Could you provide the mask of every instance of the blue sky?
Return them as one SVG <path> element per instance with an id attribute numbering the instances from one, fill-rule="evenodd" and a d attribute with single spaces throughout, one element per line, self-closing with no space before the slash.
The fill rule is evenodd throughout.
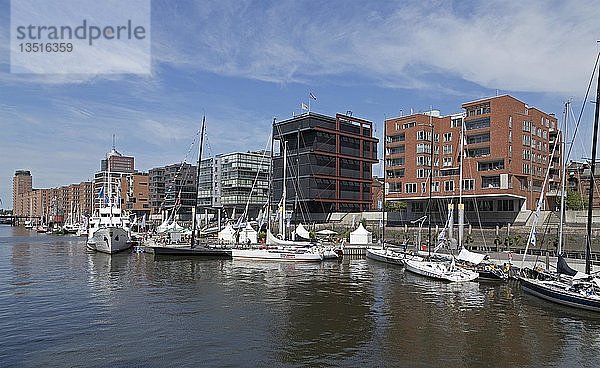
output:
<path id="1" fill-rule="evenodd" d="M 307 102 L 309 91 L 318 97 L 310 106 L 316 112 L 330 115 L 351 110 L 355 116 L 374 121 L 380 135 L 383 118 L 435 108 L 446 114 L 459 112 L 462 102 L 506 92 L 544 111 L 561 115 L 565 99 L 572 98 L 574 108 L 579 110 L 598 49 L 596 42 L 600 37 L 600 3 L 596 1 L 395 1 L 375 2 L 350 0 L 308 1 L 152 1 L 152 69 L 149 75 L 10 74 L 9 38 L 10 19 L 9 0 L 0 0 L 0 196 L 6 209 L 12 206 L 12 177 L 16 169 L 32 170 L 35 188 L 64 185 L 90 179 L 110 146 L 113 132 L 117 137 L 117 150 L 136 157 L 136 168 L 140 170 L 182 161 L 204 114 L 207 119 L 208 154 L 265 148 L 272 118 L 284 119 L 300 111 L 301 102 Z M 575 147 L 574 160 L 586 155 L 590 137 L 583 133 Z M 591 127 L 591 112 L 584 123 L 584 132 Z"/>

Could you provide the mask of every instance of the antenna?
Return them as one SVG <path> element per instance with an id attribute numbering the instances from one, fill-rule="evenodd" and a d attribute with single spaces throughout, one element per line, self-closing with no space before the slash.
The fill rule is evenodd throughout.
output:
<path id="1" fill-rule="evenodd" d="M 115 135 L 113 132 L 112 137 L 112 149 L 115 150 Z"/>

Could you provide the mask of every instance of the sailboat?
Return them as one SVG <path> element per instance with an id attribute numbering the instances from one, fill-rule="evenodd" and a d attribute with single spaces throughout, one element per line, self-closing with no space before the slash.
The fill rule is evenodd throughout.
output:
<path id="1" fill-rule="evenodd" d="M 323 259 L 323 254 L 317 247 L 308 242 L 301 242 L 289 241 L 285 239 L 286 189 L 287 153 L 287 141 L 283 140 L 283 183 L 281 203 L 279 210 L 279 216 L 280 222 L 279 229 L 281 233 L 281 239 L 276 238 L 268 228 L 267 235 L 266 244 L 257 248 L 239 249 L 232 249 L 231 253 L 233 259 L 245 259 L 275 261 L 296 262 L 321 262 Z"/>
<path id="2" fill-rule="evenodd" d="M 598 76 L 592 147 L 590 185 L 588 200 L 587 219 L 587 233 L 585 259 L 585 273 L 579 272 L 570 268 L 562 256 L 560 246 L 558 257 L 556 275 L 548 272 L 538 272 L 534 270 L 529 272 L 524 272 L 519 279 L 522 287 L 525 292 L 554 303 L 591 311 L 600 312 L 600 281 L 597 276 L 591 276 L 591 240 L 592 232 L 591 227 L 592 221 L 593 201 L 595 181 L 593 177 L 595 170 L 595 160 L 597 148 L 598 130 L 600 110 L 600 77 L 600 70 Z M 560 234 L 559 245 L 562 245 L 562 234 Z"/>
<path id="3" fill-rule="evenodd" d="M 190 241 L 189 246 L 181 246 L 181 244 L 177 244 L 177 246 L 163 245 L 157 244 L 154 240 L 150 239 L 144 244 L 153 250 L 154 255 L 185 256 L 183 257 L 194 256 L 219 257 L 227 258 L 231 258 L 231 251 L 227 249 L 222 249 L 210 248 L 203 246 L 198 246 L 196 236 L 196 224 L 197 220 L 196 215 L 196 211 L 198 204 L 198 186 L 200 181 L 201 163 L 205 131 L 205 124 L 206 120 L 204 115 L 202 122 L 199 139 L 196 181 L 196 191 L 194 197 L 195 201 L 192 210 L 192 223 Z M 178 226 L 175 222 L 170 225 L 173 226 Z"/>
<path id="4" fill-rule="evenodd" d="M 430 116 L 431 138 L 430 158 L 429 189 L 428 218 L 429 237 L 428 248 L 429 256 L 423 257 L 413 257 L 404 261 L 404 264 L 407 271 L 439 280 L 453 282 L 463 282 L 472 281 L 478 278 L 478 273 L 468 269 L 457 267 L 453 255 L 449 260 L 441 259 L 443 260 L 435 259 L 431 256 L 431 211 L 432 183 L 433 174 L 434 132 L 434 126 L 431 120 L 431 113 Z M 460 217 L 460 211 L 461 207 L 459 205 L 459 219 Z M 459 183 L 459 187 L 462 187 L 462 183 Z"/>

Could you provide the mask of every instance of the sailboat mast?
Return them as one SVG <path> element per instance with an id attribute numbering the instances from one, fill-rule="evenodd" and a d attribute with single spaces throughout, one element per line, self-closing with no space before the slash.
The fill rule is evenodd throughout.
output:
<path id="1" fill-rule="evenodd" d="M 199 145 L 198 157 L 197 164 L 196 187 L 194 198 L 194 206 L 192 209 L 192 226 L 191 243 L 190 247 L 193 248 L 195 247 L 196 219 L 196 211 L 198 203 L 198 188 L 200 180 L 200 174 L 201 170 L 200 169 L 202 153 L 204 135 L 205 127 L 205 116 L 203 116 L 200 136 Z"/>
<path id="2" fill-rule="evenodd" d="M 570 105 L 569 99 L 565 104 L 563 133 L 562 138 L 563 142 L 562 146 L 561 163 L 561 188 L 560 193 L 561 197 L 560 206 L 560 217 L 559 228 L 558 247 L 557 251 L 558 255 L 562 255 L 563 243 L 563 227 L 565 211 L 565 197 L 566 167 L 565 156 L 567 144 L 565 137 L 568 137 L 568 120 Z"/>
<path id="3" fill-rule="evenodd" d="M 461 121 L 460 146 L 459 167 L 459 184 L 458 182 L 459 190 L 458 217 L 458 248 L 462 250 L 464 242 L 464 205 L 462 200 L 463 184 L 463 172 L 464 150 L 464 117 Z"/>
<path id="4" fill-rule="evenodd" d="M 382 245 L 382 249 L 385 249 L 385 208 L 386 192 L 385 194 L 386 174 L 385 158 L 386 148 L 386 123 L 384 118 L 383 129 L 383 145 L 382 166 L 382 170 L 383 174 L 382 175 L 383 179 L 382 190 L 382 200 L 381 204 L 382 216 L 382 232 L 381 237 Z"/>
<path id="5" fill-rule="evenodd" d="M 432 239 L 431 234 L 431 216 L 432 202 L 431 204 L 432 196 L 432 190 L 433 186 L 432 182 L 433 174 L 434 147 L 434 127 L 432 121 L 432 111 L 430 108 L 429 118 L 429 122 L 431 130 L 430 145 L 430 164 L 429 183 L 429 187 L 428 210 L 428 252 L 431 257 L 431 243 Z"/>
<path id="6" fill-rule="evenodd" d="M 280 216 L 280 231 L 282 235 L 282 239 L 285 240 L 286 238 L 285 228 L 286 204 L 286 182 L 287 160 L 287 142 L 284 138 L 283 145 L 283 170 L 282 193 L 282 198 L 281 200 L 282 204 Z"/>
<path id="7" fill-rule="evenodd" d="M 595 112 L 593 134 L 592 153 L 590 171 L 590 183 L 588 201 L 587 226 L 587 233 L 586 252 L 585 256 L 586 266 L 585 273 L 590 274 L 591 272 L 591 245 L 592 229 L 591 231 L 592 221 L 593 199 L 595 187 L 595 180 L 594 176 L 595 170 L 595 165 L 597 146 L 598 129 L 600 110 L 600 69 L 598 73 L 597 86 Z"/>
<path id="8" fill-rule="evenodd" d="M 271 145 L 270 151 L 269 170 L 268 198 L 267 201 L 267 228 L 270 232 L 271 228 L 271 209 L 272 211 L 271 205 L 273 186 L 272 188 L 273 172 L 273 157 L 274 153 L 273 151 L 273 147 L 275 132 L 275 127 L 276 119 L 274 116 L 272 124 Z M 266 239 L 265 242 L 266 244 Z"/>

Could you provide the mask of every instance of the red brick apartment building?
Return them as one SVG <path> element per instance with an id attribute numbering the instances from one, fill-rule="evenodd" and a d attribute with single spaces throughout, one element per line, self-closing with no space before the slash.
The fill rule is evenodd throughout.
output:
<path id="1" fill-rule="evenodd" d="M 555 206 L 560 168 L 560 141 L 556 116 L 531 107 L 511 96 L 505 95 L 462 103 L 463 113 L 439 117 L 439 112 L 421 113 L 385 120 L 386 135 L 385 162 L 386 200 L 403 200 L 407 202 L 407 221 L 413 220 L 426 214 L 429 194 L 429 176 L 433 124 L 432 220 L 442 224 L 446 221 L 447 203 L 458 203 L 459 189 L 460 145 L 461 128 L 464 124 L 463 199 L 467 221 L 477 224 L 480 220 L 483 225 L 503 224 L 514 221 L 519 211 L 535 209 L 551 159 L 554 143 L 559 143 L 554 153 L 544 208 L 549 209 Z"/>

